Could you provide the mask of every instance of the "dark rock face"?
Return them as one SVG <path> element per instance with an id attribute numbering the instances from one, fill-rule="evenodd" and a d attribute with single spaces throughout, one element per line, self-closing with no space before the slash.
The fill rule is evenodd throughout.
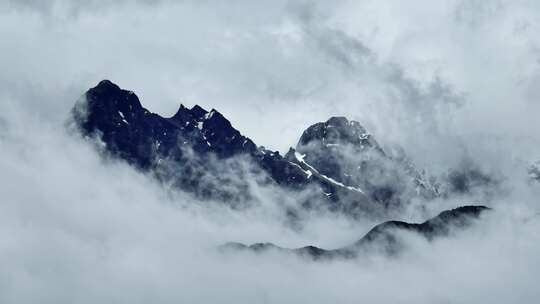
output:
<path id="1" fill-rule="evenodd" d="M 302 135 L 296 148 L 296 152 L 304 155 L 303 160 L 315 168 L 320 173 L 342 183 L 349 184 L 354 183 L 353 175 L 368 159 L 368 157 L 385 157 L 384 152 L 377 143 L 358 122 L 350 121 L 343 117 L 332 117 L 327 121 L 310 126 Z M 355 163 L 346 164 L 345 161 L 349 161 L 352 157 L 354 155 Z"/>
<path id="2" fill-rule="evenodd" d="M 165 118 L 153 113 L 142 107 L 136 95 L 132 92 L 121 89 L 110 81 L 104 80 L 86 93 L 86 102 L 82 111 L 76 111 L 76 117 L 83 132 L 87 135 L 99 135 L 110 151 L 142 168 L 146 168 L 150 166 L 157 156 L 175 156 L 182 153 L 182 146 L 188 146 L 195 152 L 202 155 L 211 153 L 219 158 L 226 158 L 234 155 L 245 154 L 255 154 L 257 147 L 249 138 L 243 136 L 218 112 L 213 109 L 209 112 L 196 105 L 191 110 L 181 105 L 177 113 L 172 118 Z"/>
<path id="3" fill-rule="evenodd" d="M 300 169 L 283 158 L 279 153 L 259 148 L 249 139 L 236 130 L 222 114 L 215 110 L 208 111 L 196 105 L 191 110 L 181 105 L 177 113 L 172 118 L 164 118 L 143 108 L 134 92 L 123 90 L 108 80 L 104 80 L 88 91 L 75 107 L 72 113 L 79 128 L 84 135 L 98 137 L 105 145 L 107 153 L 125 160 L 143 170 L 151 170 L 157 177 L 178 187 L 204 197 L 228 200 L 242 200 L 242 196 L 248 195 L 242 175 L 263 171 L 271 181 L 291 188 L 298 188 L 306 185 L 308 181 L 306 174 Z M 242 161 L 256 165 L 246 169 L 242 168 Z"/>
<path id="4" fill-rule="evenodd" d="M 416 196 L 431 198 L 437 196 L 437 189 L 410 163 L 403 159 L 398 159 L 388 156 L 371 135 L 357 121 L 350 121 L 343 117 L 332 117 L 328 121 L 315 124 L 311 126 L 303 133 L 295 150 L 291 150 L 286 156 L 290 160 L 320 176 L 337 184 L 341 184 L 350 189 L 355 189 L 364 193 L 368 200 L 374 202 L 376 206 L 382 206 L 389 208 L 400 206 L 403 200 Z M 333 196 L 341 194 L 329 191 Z"/>
<path id="5" fill-rule="evenodd" d="M 442 212 L 437 216 L 422 223 L 410 223 L 399 221 L 388 221 L 376 226 L 360 239 L 351 245 L 341 248 L 332 250 L 328 250 L 312 246 L 308 246 L 294 249 L 289 249 L 277 246 L 271 243 L 257 243 L 250 246 L 238 243 L 227 243 L 221 247 L 222 250 L 237 251 L 237 250 L 250 251 L 258 253 L 265 252 L 272 250 L 286 253 L 290 253 L 308 257 L 316 260 L 320 259 L 347 258 L 357 258 L 361 253 L 373 250 L 378 250 L 390 256 L 396 255 L 403 251 L 406 247 L 405 243 L 401 240 L 399 233 L 406 231 L 417 234 L 425 238 L 429 241 L 442 237 L 448 236 L 454 231 L 463 230 L 472 225 L 482 214 L 491 209 L 484 206 L 464 206 Z"/>
<path id="6" fill-rule="evenodd" d="M 72 111 L 76 123 L 84 135 L 99 138 L 104 144 L 106 153 L 124 160 L 140 169 L 151 172 L 160 180 L 176 188 L 186 190 L 202 198 L 213 198 L 235 204 L 248 201 L 250 197 L 250 178 L 256 177 L 256 183 L 273 183 L 288 189 L 299 190 L 312 189 L 313 196 L 299 204 L 307 208 L 321 207 L 355 216 L 365 214 L 382 214 L 391 209 L 396 210 L 405 200 L 415 196 L 429 197 L 436 195 L 436 191 L 414 167 L 408 163 L 388 156 L 368 132 L 357 121 L 350 121 L 343 117 L 333 117 L 326 121 L 311 126 L 302 135 L 296 149 L 292 149 L 284 156 L 257 146 L 253 141 L 243 135 L 220 113 L 214 109 L 208 111 L 197 105 L 190 109 L 182 105 L 174 116 L 165 118 L 151 112 L 143 107 L 134 93 L 120 88 L 108 80 L 104 80 L 85 94 Z"/>

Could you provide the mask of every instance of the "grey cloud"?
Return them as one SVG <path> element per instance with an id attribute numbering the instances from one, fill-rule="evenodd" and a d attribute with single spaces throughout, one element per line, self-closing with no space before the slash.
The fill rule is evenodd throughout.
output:
<path id="1" fill-rule="evenodd" d="M 168 1 L 164 0 L 122 0 L 111 2 L 112 1 L 96 0 L 81 1 L 79 0 L 72 1 L 58 0 L 42 1 L 26 0 L 6 0 L 4 7 L 17 10 L 27 10 L 39 13 L 46 17 L 56 14 L 75 17 L 82 13 L 90 11 L 99 11 L 105 9 L 118 8 L 123 6 L 132 4 L 137 5 L 154 6 Z"/>
<path id="2" fill-rule="evenodd" d="M 354 37 L 340 29 L 334 28 L 327 24 L 328 17 L 314 3 L 309 3 L 302 6 L 297 5 L 295 11 L 308 44 L 323 56 L 323 60 L 329 60 L 345 74 L 342 81 L 353 81 L 355 85 L 375 87 L 378 93 L 383 94 L 385 100 L 377 102 L 391 102 L 395 106 L 401 106 L 402 116 L 394 115 L 393 119 L 398 119 L 398 125 L 411 128 L 411 132 L 433 132 L 433 136 L 439 136 L 437 130 L 441 127 L 438 116 L 440 111 L 449 111 L 444 115 L 452 115 L 451 111 L 465 103 L 464 93 L 458 91 L 450 84 L 437 75 L 430 82 L 422 83 L 408 76 L 402 67 L 392 62 L 382 62 L 377 58 L 377 54 L 364 45 L 358 38 Z M 420 120 L 423 129 L 417 130 L 409 123 Z M 373 86 L 374 81 L 378 87 L 382 83 L 382 88 Z M 335 81 L 331 75 L 329 81 Z"/>
<path id="3" fill-rule="evenodd" d="M 534 1 L 505 2 L 453 1 L 393 1 L 292 2 L 288 1 L 239 2 L 95 1 L 5 1 L 0 4 L 0 105 L 0 266 L 0 303 L 185 302 L 285 303 L 372 302 L 533 303 L 540 296 L 536 285 L 540 253 L 538 210 L 539 185 L 528 182 L 526 168 L 538 155 L 538 70 L 538 4 Z M 294 205 L 297 198 L 270 188 L 252 188 L 261 207 L 239 212 L 198 201 L 189 195 L 165 190 L 151 179 L 120 162 L 100 158 L 91 145 L 66 132 L 63 125 L 70 109 L 83 92 L 103 78 L 110 78 L 126 89 L 134 90 L 149 109 L 164 115 L 174 113 L 181 102 L 219 109 L 237 128 L 257 142 L 282 151 L 295 144 L 302 131 L 311 124 L 337 114 L 360 121 L 382 145 L 399 145 L 421 167 L 445 173 L 467 156 L 484 172 L 496 172 L 504 177 L 485 194 L 455 197 L 428 202 L 418 201 L 403 211 L 401 220 L 421 221 L 443 210 L 489 197 L 489 204 L 497 210 L 494 217 L 466 234 L 432 243 L 404 234 L 411 250 L 399 259 L 390 260 L 376 256 L 352 262 L 315 263 L 279 255 L 223 257 L 214 251 L 215 246 L 230 241 L 249 243 L 268 241 L 290 248 L 309 244 L 335 249 L 359 237 L 375 224 L 368 219 L 357 223 L 332 214 L 304 214 L 304 229 L 287 226 L 280 205 Z"/>
<path id="4" fill-rule="evenodd" d="M 462 23 L 470 27 L 470 28 L 474 28 L 486 23 L 486 21 L 494 16 L 498 12 L 504 9 L 505 5 L 505 1 L 493 0 L 487 1 L 467 0 L 463 0 L 458 2 L 455 8 L 454 14 L 457 22 Z"/>

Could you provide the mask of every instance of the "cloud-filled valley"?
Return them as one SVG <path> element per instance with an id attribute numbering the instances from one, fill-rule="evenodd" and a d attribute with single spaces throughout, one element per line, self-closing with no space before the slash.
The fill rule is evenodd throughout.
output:
<path id="1" fill-rule="evenodd" d="M 0 105 L 0 303 L 295 303 L 302 302 L 325 303 L 536 303 L 540 295 L 536 283 L 540 270 L 540 186 L 530 166 L 540 160 L 538 60 L 540 6 L 533 1 L 371 1 L 232 1 L 46 1 L 0 1 Z M 361 239 L 374 227 L 388 220 L 421 223 L 447 210 L 466 205 L 482 205 L 493 208 L 465 228 L 452 227 L 441 237 L 427 238 L 412 230 L 399 230 L 393 235 L 405 248 L 390 256 L 382 245 L 351 259 L 315 259 L 278 250 L 219 250 L 229 242 L 245 244 L 271 243 L 284 248 L 315 246 L 329 251 L 346 247 Z M 137 98 L 150 114 L 129 114 L 114 107 L 106 108 L 84 134 L 72 117 L 78 103 L 102 105 L 129 94 L 112 89 L 89 96 L 88 92 L 107 78 Z M 238 143 L 224 135 L 228 122 L 240 133 Z M 187 116 L 173 120 L 181 104 L 186 105 Z M 192 116 L 196 104 L 205 109 L 201 116 Z M 175 132 L 173 136 L 155 135 L 162 131 Z M 196 143 L 187 148 L 178 147 L 183 142 Z M 365 209 L 367 203 L 385 206 Z M 148 154 L 148 164 L 139 161 Z"/>

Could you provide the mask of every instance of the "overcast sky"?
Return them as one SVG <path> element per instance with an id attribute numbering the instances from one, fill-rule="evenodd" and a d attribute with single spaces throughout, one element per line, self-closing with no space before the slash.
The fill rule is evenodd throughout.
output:
<path id="1" fill-rule="evenodd" d="M 539 295 L 537 284 L 540 268 L 538 187 L 527 182 L 526 167 L 540 156 L 540 2 L 534 0 L 376 1 L 200 1 L 0 0 L 0 249 L 0 302 L 7 303 L 285 303 L 314 302 L 327 303 L 483 303 L 536 303 Z M 421 168 L 434 171 L 446 170 L 466 158 L 504 174 L 506 195 L 484 203 L 502 209 L 469 234 L 431 245 L 409 235 L 412 249 L 404 258 L 389 261 L 381 258 L 347 263 L 316 264 L 283 256 L 222 258 L 210 249 L 225 241 L 272 241 L 290 247 L 314 244 L 333 249 L 355 240 L 375 224 L 367 220 L 359 223 L 332 216 L 309 219 L 303 232 L 288 230 L 275 207 L 272 189 L 261 189 L 265 208 L 242 214 L 223 208 L 202 208 L 188 195 L 168 196 L 151 179 L 121 163 L 105 163 L 88 144 L 66 133 L 63 126 L 76 99 L 103 79 L 108 79 L 136 93 L 147 110 L 172 117 L 181 103 L 218 109 L 245 135 L 268 148 L 285 152 L 309 125 L 339 115 L 360 121 L 384 147 L 401 146 Z M 465 202 L 451 201 L 427 207 L 434 212 Z M 412 213 L 406 219 L 420 219 Z"/>
<path id="2" fill-rule="evenodd" d="M 504 138 L 505 145 L 510 145 L 509 140 L 539 144 L 540 136 L 534 131 L 540 124 L 536 118 L 539 108 L 538 16 L 540 5 L 535 1 L 470 0 L 454 1 L 266 1 L 98 1 L 5 1 L 1 3 L 2 67 L 0 74 L 3 94 L 32 103 L 33 112 L 48 119 L 61 119 L 77 97 L 106 77 L 124 88 L 135 91 L 149 110 L 166 116 L 174 114 L 181 102 L 190 105 L 198 104 L 223 112 L 237 128 L 260 144 L 283 152 L 295 144 L 304 129 L 311 124 L 334 115 L 343 115 L 360 121 L 384 143 L 401 143 L 413 151 L 418 137 L 429 137 L 434 152 L 443 143 L 490 136 Z"/>

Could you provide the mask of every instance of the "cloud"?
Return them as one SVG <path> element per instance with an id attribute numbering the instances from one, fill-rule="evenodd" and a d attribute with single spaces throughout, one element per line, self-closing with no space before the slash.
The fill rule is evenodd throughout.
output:
<path id="1" fill-rule="evenodd" d="M 45 121 L 22 119 L 26 113 L 12 103 L 3 114 L 8 126 L 1 143 L 0 178 L 2 198 L 0 221 L 0 263 L 4 266 L 0 277 L 1 301 L 7 303 L 110 302 L 165 302 L 178 301 L 207 303 L 216 301 L 288 303 L 302 301 L 318 302 L 363 300 L 390 303 L 397 301 L 454 301 L 468 303 L 487 298 L 496 304 L 514 300 L 529 302 L 538 296 L 534 278 L 539 251 L 537 233 L 540 221 L 522 204 L 499 206 L 498 211 L 471 230 L 429 244 L 413 235 L 403 235 L 410 248 L 402 257 L 390 260 L 376 255 L 349 262 L 316 263 L 280 254 L 224 256 L 215 251 L 215 246 L 231 240 L 246 242 L 272 241 L 284 246 L 315 244 L 328 248 L 340 247 L 364 234 L 371 226 L 366 223 L 352 223 L 340 218 L 325 216 L 309 220 L 301 232 L 282 225 L 282 218 L 269 207 L 242 212 L 236 212 L 214 205 L 210 207 L 194 200 L 187 194 L 166 192 L 150 178 L 120 162 L 102 159 L 86 141 L 65 131 L 62 126 Z"/>
<path id="2" fill-rule="evenodd" d="M 0 266 L 0 303 L 188 302 L 283 303 L 373 302 L 532 303 L 540 296 L 535 285 L 539 263 L 538 185 L 526 181 L 528 163 L 538 158 L 538 58 L 538 19 L 540 6 L 534 1 L 384 1 L 340 1 L 318 2 L 264 1 L 211 2 L 125 1 L 116 2 L 55 0 L 50 2 L 10 1 L 0 3 L 0 103 Z M 283 151 L 295 144 L 305 127 L 338 114 L 360 121 L 384 147 L 400 145 L 420 166 L 441 173 L 467 159 L 486 172 L 496 172 L 504 177 L 488 203 L 498 210 L 475 229 L 430 244 L 410 235 L 403 236 L 411 246 L 404 256 L 391 260 L 374 255 L 352 262 L 315 263 L 281 255 L 221 256 L 214 247 L 230 240 L 248 243 L 269 241 L 288 248 L 310 244 L 333 249 L 358 239 L 376 223 L 367 219 L 356 222 L 330 214 L 305 214 L 303 229 L 287 226 L 274 188 L 253 188 L 261 207 L 237 211 L 196 200 L 188 194 L 169 191 L 149 177 L 120 162 L 99 157 L 92 145 L 65 130 L 66 116 L 82 93 L 105 77 L 138 94 L 146 107 L 165 116 L 174 114 L 181 102 L 219 109 L 240 130 L 259 144 Z M 479 199 L 473 195 L 412 204 L 400 220 L 421 221 L 440 211 Z M 280 203 L 295 204 L 295 196 Z"/>

